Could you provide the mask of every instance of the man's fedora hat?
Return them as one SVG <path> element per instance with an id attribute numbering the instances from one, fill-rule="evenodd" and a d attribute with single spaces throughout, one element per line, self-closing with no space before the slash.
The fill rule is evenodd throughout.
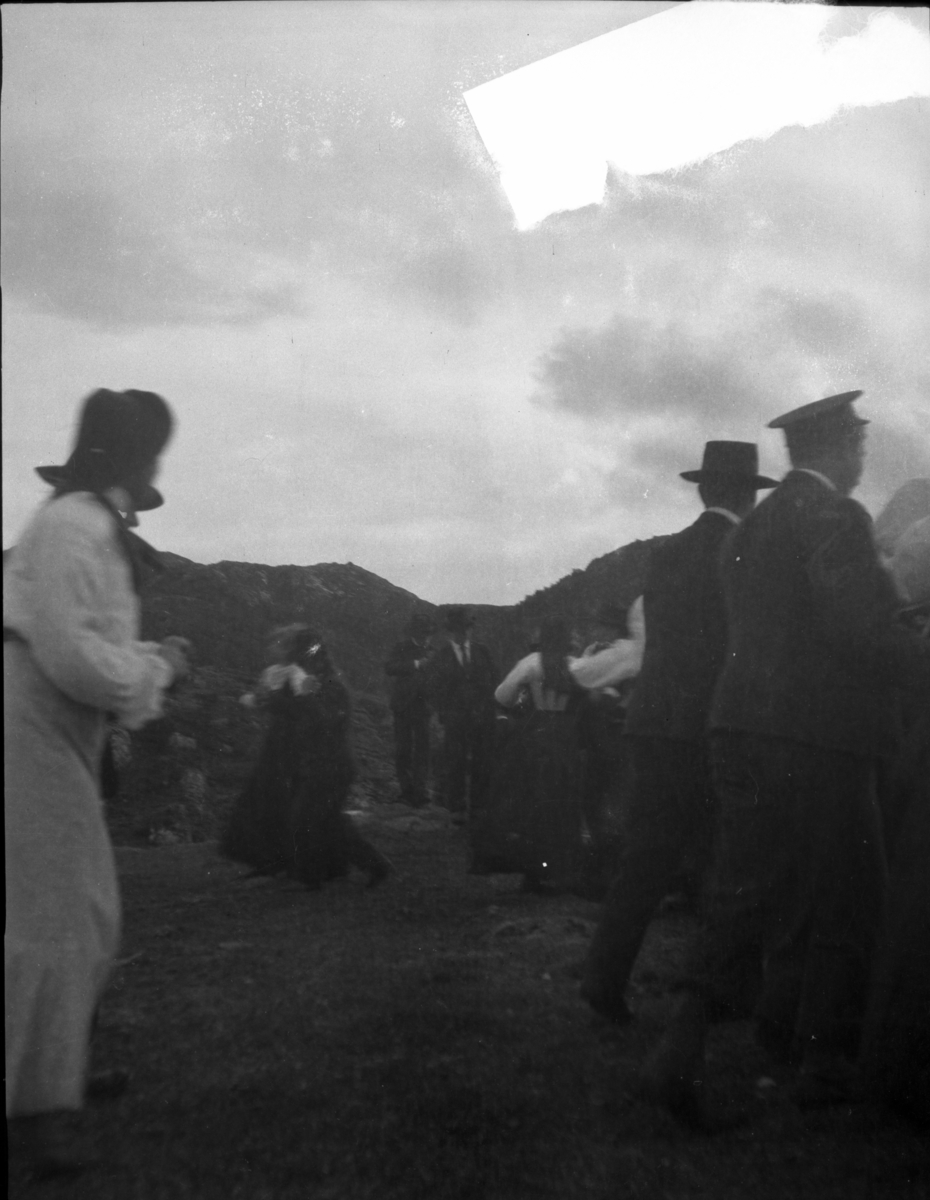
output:
<path id="1" fill-rule="evenodd" d="M 757 490 L 777 487 L 777 481 L 758 474 L 758 450 L 756 444 L 730 441 L 708 441 L 705 446 L 701 469 L 682 472 L 680 477 L 690 482 L 715 481 L 727 481 L 751 483 Z"/>
<path id="2" fill-rule="evenodd" d="M 770 421 L 767 428 L 784 429 L 790 433 L 804 430 L 821 431 L 826 435 L 833 433 L 844 435 L 870 423 L 855 412 L 852 404 L 863 394 L 860 389 L 832 396 L 803 405 Z"/>
<path id="3" fill-rule="evenodd" d="M 67 462 L 60 466 L 40 466 L 35 469 L 40 477 L 61 492 L 81 491 L 102 492 L 116 485 L 126 486 L 130 492 L 136 511 L 148 511 L 165 503 L 162 496 L 151 484 L 133 481 L 161 452 L 169 439 L 173 428 L 173 417 L 165 400 L 155 393 L 132 390 L 121 392 L 99 389 L 85 399 L 80 415 L 74 448 Z"/>
<path id="4" fill-rule="evenodd" d="M 445 619 L 445 625 L 448 632 L 465 632 L 474 625 L 474 619 L 469 609 L 463 606 L 453 606 L 446 610 Z"/>

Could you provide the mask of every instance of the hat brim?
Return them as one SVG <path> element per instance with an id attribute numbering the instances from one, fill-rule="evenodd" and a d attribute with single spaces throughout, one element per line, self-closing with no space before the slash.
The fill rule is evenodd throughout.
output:
<path id="1" fill-rule="evenodd" d="M 688 482 L 699 483 L 704 481 L 742 483 L 749 484 L 758 490 L 762 490 L 777 487 L 779 481 L 760 475 L 748 476 L 733 472 L 709 471 L 699 469 L 680 473 L 680 477 Z"/>
<path id="2" fill-rule="evenodd" d="M 150 511 L 162 506 L 164 502 L 164 496 L 155 488 L 147 483 L 137 494 L 134 498 L 134 511 L 139 512 Z M 69 485 L 70 479 L 67 465 L 60 466 L 40 466 L 35 468 L 36 472 L 43 481 L 56 488 L 64 488 Z"/>

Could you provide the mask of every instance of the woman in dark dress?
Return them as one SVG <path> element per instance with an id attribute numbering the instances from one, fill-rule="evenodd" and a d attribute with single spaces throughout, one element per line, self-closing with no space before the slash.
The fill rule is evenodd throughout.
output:
<path id="1" fill-rule="evenodd" d="M 500 808 L 494 817 L 513 868 L 522 871 L 526 887 L 533 891 L 549 885 L 564 889 L 575 882 L 581 865 L 582 849 L 581 766 L 578 732 L 578 718 L 584 695 L 567 668 L 572 648 L 569 627 L 560 619 L 548 619 L 541 625 L 538 649 L 521 660 L 498 687 L 494 698 L 507 709 L 516 706 L 525 692 L 532 702 L 525 720 L 512 736 L 519 738 L 519 753 L 511 752 L 505 794 L 499 794 Z"/>
<path id="2" fill-rule="evenodd" d="M 370 887 L 383 881 L 391 871 L 387 859 L 361 836 L 343 808 L 355 773 L 348 740 L 351 712 L 348 692 L 338 677 L 320 637 L 303 625 L 293 625 L 277 632 L 273 640 L 274 664 L 263 673 L 256 694 L 243 700 L 266 709 L 271 720 L 256 769 L 235 806 L 221 846 L 225 855 L 268 875 L 284 872 L 315 890 L 324 881 L 346 875 L 351 865 L 368 873 Z"/>

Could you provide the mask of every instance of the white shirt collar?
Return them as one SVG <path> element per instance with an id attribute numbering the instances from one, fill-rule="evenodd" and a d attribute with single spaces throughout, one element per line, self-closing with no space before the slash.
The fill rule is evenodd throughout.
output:
<path id="1" fill-rule="evenodd" d="M 734 524 L 737 525 L 740 523 L 740 518 L 732 512 L 722 507 L 712 506 L 705 509 L 705 512 L 714 513 L 724 516 Z"/>
<path id="2" fill-rule="evenodd" d="M 794 471 L 806 473 L 820 481 L 831 490 L 836 492 L 838 489 L 834 482 L 824 474 L 812 468 L 798 467 Z"/>

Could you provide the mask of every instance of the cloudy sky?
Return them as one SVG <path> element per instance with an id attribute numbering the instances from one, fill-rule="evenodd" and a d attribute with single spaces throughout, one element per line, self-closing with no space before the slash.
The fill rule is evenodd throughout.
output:
<path id="1" fill-rule="evenodd" d="M 756 440 L 767 472 L 784 472 L 780 438 L 763 424 L 782 411 L 831 392 L 863 387 L 871 456 L 859 496 L 874 512 L 907 477 L 930 474 L 928 106 L 925 96 L 843 104 L 830 118 L 806 120 L 788 103 L 789 123 L 676 167 L 610 168 L 601 201 L 521 222 L 464 98 L 485 83 L 635 23 L 667 19 L 675 4 L 532 0 L 338 0 L 294 3 L 20 4 L 3 7 L 4 546 L 10 544 L 44 491 L 32 467 L 65 459 L 78 401 L 95 386 L 154 389 L 170 399 L 180 423 L 160 477 L 167 506 L 145 517 L 142 532 L 155 545 L 206 563 L 227 559 L 273 563 L 355 562 L 432 601 L 510 603 L 627 541 L 681 528 L 697 514 L 694 488 L 679 479 L 711 437 Z M 628 89 L 614 118 L 630 128 L 680 129 L 697 109 L 680 94 L 666 104 L 653 84 L 638 96 Z M 878 9 L 832 12 L 817 44 L 863 54 Z M 900 50 L 927 42 L 927 10 L 904 10 L 887 70 L 900 73 Z M 779 73 L 788 101 L 798 94 L 800 73 Z M 698 91 L 720 77 L 710 65 L 693 73 Z M 722 98 L 723 115 L 741 110 L 739 94 Z"/>

